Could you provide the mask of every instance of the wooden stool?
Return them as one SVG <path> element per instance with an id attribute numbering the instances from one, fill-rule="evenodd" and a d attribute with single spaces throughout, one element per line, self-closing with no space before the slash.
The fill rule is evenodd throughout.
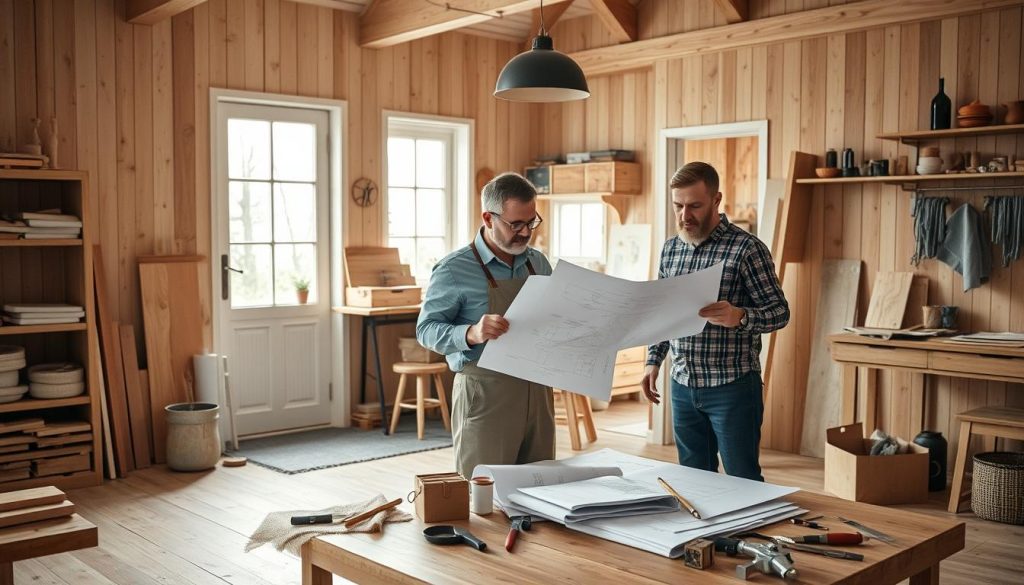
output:
<path id="1" fill-rule="evenodd" d="M 1024 440 L 1024 408 L 1000 406 L 991 406 L 972 410 L 956 415 L 961 424 L 957 447 L 957 452 L 948 508 L 949 513 L 958 513 L 962 502 L 971 491 L 964 489 L 964 476 L 971 435 L 980 435 L 984 436 L 984 451 L 995 450 L 996 437 Z"/>
<path id="2" fill-rule="evenodd" d="M 419 440 L 423 439 L 426 409 L 440 408 L 443 422 L 446 429 L 451 430 L 448 405 L 441 374 L 447 371 L 447 365 L 444 361 L 433 363 L 398 362 L 393 365 L 393 371 L 400 375 L 399 384 L 394 404 L 390 429 L 390 433 L 394 434 L 398 425 L 401 408 L 415 409 L 417 413 L 417 432 Z M 403 401 L 404 393 L 408 374 L 416 377 L 416 400 Z M 435 381 L 437 398 L 428 398 L 431 378 Z"/>
<path id="3" fill-rule="evenodd" d="M 597 440 L 597 435 L 590 404 L 589 397 L 561 390 L 553 389 L 560 396 L 566 411 L 565 418 L 569 431 L 572 450 L 578 451 L 582 449 L 581 438 L 578 424 L 582 421 L 588 441 L 592 443 Z M 556 416 L 556 420 L 562 418 Z"/>

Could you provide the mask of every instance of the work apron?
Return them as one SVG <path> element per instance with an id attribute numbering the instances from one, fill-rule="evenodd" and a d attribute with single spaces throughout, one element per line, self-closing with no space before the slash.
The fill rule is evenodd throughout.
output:
<path id="1" fill-rule="evenodd" d="M 552 388 L 479 367 L 469 363 L 455 376 L 453 392 L 452 420 L 454 451 L 457 471 L 468 479 L 477 464 L 520 464 L 555 458 L 555 426 Z M 504 315 L 527 279 L 512 279 L 497 281 L 483 262 L 474 244 L 469 245 L 488 282 L 488 314 Z M 527 269 L 531 275 L 536 274 L 532 265 L 527 259 Z"/>

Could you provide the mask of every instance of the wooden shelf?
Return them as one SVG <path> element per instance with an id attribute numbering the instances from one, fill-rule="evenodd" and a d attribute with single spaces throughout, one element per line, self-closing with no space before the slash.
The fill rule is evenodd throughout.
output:
<path id="1" fill-rule="evenodd" d="M 60 332 L 83 331 L 87 330 L 87 323 L 83 322 L 78 323 L 58 324 L 30 325 L 6 325 L 0 326 L 0 336 L 5 335 L 19 335 Z"/>
<path id="2" fill-rule="evenodd" d="M 887 140 L 901 141 L 905 143 L 948 138 L 968 138 L 972 137 L 1024 133 L 1024 124 L 1017 124 L 1013 125 L 995 125 L 971 128 L 957 128 L 942 130 L 923 130 L 880 134 L 876 138 Z"/>
<path id="3" fill-rule="evenodd" d="M 0 239 L 0 247 L 80 247 L 83 245 L 81 239 Z"/>
<path id="4" fill-rule="evenodd" d="M 899 184 L 925 182 L 962 181 L 969 181 L 1014 178 L 1024 178 L 1024 172 L 1004 172 L 1000 173 L 971 173 L 949 174 L 890 176 L 867 176 L 827 179 L 829 178 L 801 178 L 795 180 L 797 184 L 836 184 L 869 183 Z"/>
<path id="5" fill-rule="evenodd" d="M 90 404 L 91 399 L 88 392 L 81 395 L 69 398 L 55 399 L 42 399 L 26 398 L 16 401 L 8 403 L 0 404 L 0 413 L 17 412 L 58 408 L 68 406 L 85 405 Z"/>
<path id="6" fill-rule="evenodd" d="M 0 483 L 0 491 L 10 491 L 20 489 L 24 489 L 54 485 L 58 485 L 63 490 L 99 485 L 94 476 L 95 472 L 91 470 L 77 472 L 65 475 L 60 475 L 37 477 Z"/>
<path id="7" fill-rule="evenodd" d="M 616 212 L 619 222 L 622 223 L 627 215 L 631 202 L 641 194 L 637 193 L 557 193 L 555 194 L 538 194 L 538 199 L 546 200 L 573 199 L 597 201 L 601 201 L 608 205 Z"/>
<path id="8" fill-rule="evenodd" d="M 86 181 L 88 176 L 85 171 L 69 170 L 39 169 L 0 169 L 0 179 L 25 180 L 53 180 Z"/>

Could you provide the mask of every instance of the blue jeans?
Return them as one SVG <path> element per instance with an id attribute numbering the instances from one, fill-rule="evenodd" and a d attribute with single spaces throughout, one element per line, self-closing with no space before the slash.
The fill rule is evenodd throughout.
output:
<path id="1" fill-rule="evenodd" d="M 716 472 L 718 471 L 718 458 L 719 452 L 727 474 L 763 482 L 759 460 L 759 447 L 763 414 L 762 381 L 758 372 L 751 372 L 730 383 L 715 387 L 695 388 L 672 381 L 672 402 L 675 439 L 680 465 Z"/>

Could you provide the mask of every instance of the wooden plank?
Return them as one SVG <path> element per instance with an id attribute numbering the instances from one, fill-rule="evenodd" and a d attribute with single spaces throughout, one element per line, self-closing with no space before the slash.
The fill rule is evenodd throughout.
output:
<path id="1" fill-rule="evenodd" d="M 635 6 L 627 0 L 590 0 L 591 7 L 597 18 L 608 31 L 614 41 L 620 43 L 633 41 L 637 40 L 637 12 Z"/>
<path id="2" fill-rule="evenodd" d="M 153 25 L 186 11 L 204 2 L 204 0 L 126 0 L 126 17 L 130 24 Z"/>
<path id="3" fill-rule="evenodd" d="M 909 272 L 879 272 L 876 277 L 873 291 L 865 320 L 865 327 L 874 327 L 896 329 L 901 327 L 914 275 Z"/>
<path id="4" fill-rule="evenodd" d="M 52 447 L 55 446 L 91 442 L 93 437 L 92 433 L 81 433 L 75 434 L 60 435 L 37 439 L 37 446 L 40 448 Z"/>
<path id="5" fill-rule="evenodd" d="M 53 486 L 43 487 L 0 493 L 0 512 L 5 512 L 27 508 L 57 504 L 65 501 L 66 497 L 64 492 Z"/>
<path id="6" fill-rule="evenodd" d="M 923 320 L 923 316 L 922 307 L 928 304 L 928 293 L 929 281 L 927 276 L 915 274 L 912 281 L 901 327 L 907 328 L 922 324 Z"/>
<path id="7" fill-rule="evenodd" d="M 56 457 L 84 453 L 93 451 L 91 445 L 76 445 L 71 447 L 43 449 L 38 449 L 26 452 L 11 454 L 0 455 L 0 463 L 41 459 L 51 457 Z"/>
<path id="8" fill-rule="evenodd" d="M 9 562 L 27 559 L 96 546 L 98 545 L 97 527 L 77 514 L 73 514 L 69 517 L 47 520 L 14 528 L 0 532 L 0 561 Z"/>
<path id="9" fill-rule="evenodd" d="M 64 500 L 58 503 L 45 504 L 8 511 L 0 512 L 0 529 L 21 524 L 40 521 L 69 516 L 75 512 L 75 506 L 71 501 Z"/>
<path id="10" fill-rule="evenodd" d="M 87 432 L 92 430 L 92 425 L 87 422 L 48 422 L 40 428 L 28 431 L 39 437 L 46 437 L 64 434 Z"/>
<path id="11" fill-rule="evenodd" d="M 814 330 L 811 340 L 810 364 L 807 375 L 806 397 L 804 404 L 802 438 L 800 444 L 800 454 L 818 457 L 824 457 L 825 430 L 840 425 L 841 372 L 839 364 L 831 359 L 826 338 L 829 333 L 841 331 L 843 327 L 853 325 L 857 306 L 857 286 L 860 276 L 861 260 L 839 260 L 825 259 L 822 264 L 821 277 Z"/>
<path id="12" fill-rule="evenodd" d="M 748 0 L 715 0 L 715 3 L 727 23 L 731 24 L 747 20 L 749 13 L 749 6 Z"/>
<path id="13" fill-rule="evenodd" d="M 1020 0 L 966 0 L 938 3 L 931 0 L 906 0 L 898 3 L 885 0 L 864 0 L 856 3 L 857 18 L 850 18 L 850 5 L 838 5 L 700 30 L 637 41 L 624 47 L 615 45 L 570 53 L 569 56 L 579 64 L 587 76 L 604 75 L 647 67 L 658 60 L 757 45 L 800 40 L 833 34 L 925 21 L 1017 5 Z"/>
<path id="14" fill-rule="evenodd" d="M 105 280 L 104 265 L 99 246 L 95 246 L 93 261 L 96 302 L 99 325 L 98 329 L 100 338 L 106 383 L 106 391 L 110 416 L 112 436 L 116 457 L 115 461 L 122 474 L 134 470 L 134 460 L 131 450 L 131 434 L 121 354 L 119 333 L 111 312 L 111 308 L 108 302 Z"/>
<path id="15" fill-rule="evenodd" d="M 119 329 L 123 362 L 124 375 L 132 433 L 132 444 L 135 463 L 137 468 L 144 468 L 150 465 L 151 458 L 150 445 L 152 441 L 151 436 L 151 414 L 143 397 L 139 377 L 139 372 L 134 329 L 133 325 L 121 325 Z"/>

